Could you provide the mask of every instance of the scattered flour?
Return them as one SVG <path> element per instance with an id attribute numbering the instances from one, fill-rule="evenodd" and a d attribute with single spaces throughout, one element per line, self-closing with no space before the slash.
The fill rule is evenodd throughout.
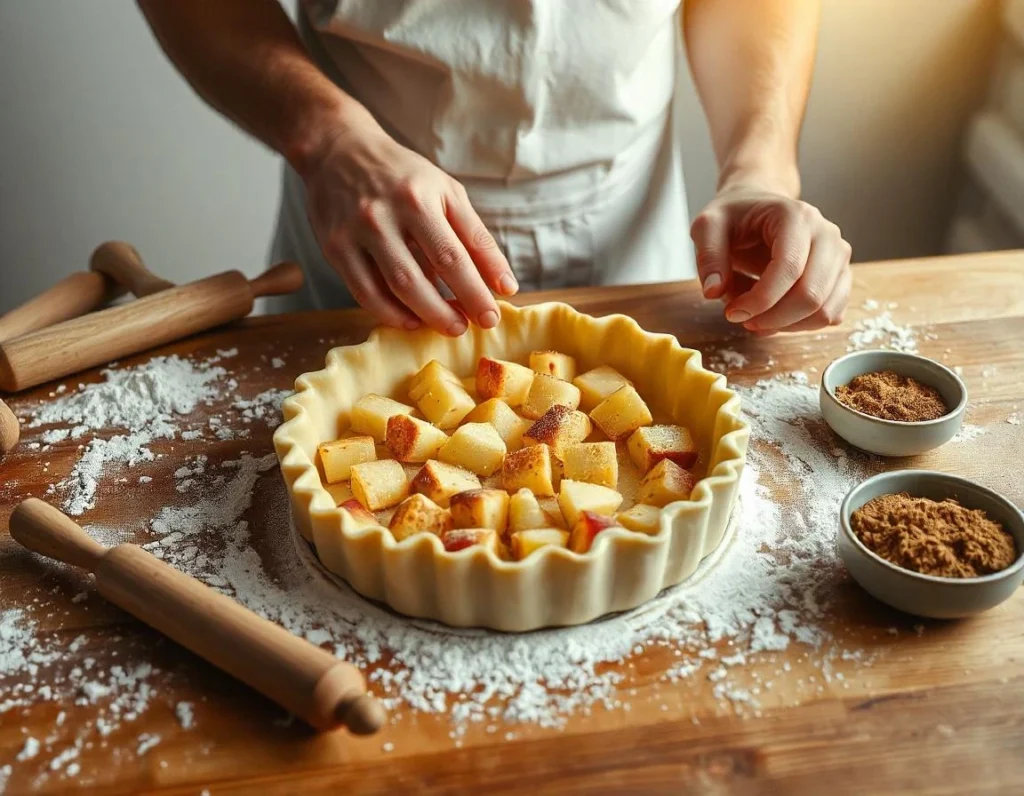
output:
<path id="1" fill-rule="evenodd" d="M 717 372 L 726 373 L 743 368 L 749 363 L 748 358 L 740 352 L 729 349 L 721 349 L 714 352 L 708 356 L 707 361 L 708 368 Z"/>
<path id="2" fill-rule="evenodd" d="M 849 337 L 848 352 L 868 348 L 882 348 L 911 353 L 917 353 L 918 349 L 916 336 L 912 327 L 897 324 L 893 319 L 891 312 L 887 310 L 875 316 L 858 321 L 853 332 Z M 877 302 L 873 303 L 877 309 Z"/>
<path id="3" fill-rule="evenodd" d="M 964 423 L 959 431 L 952 437 L 951 442 L 957 443 L 968 442 L 986 433 L 986 428 L 982 426 Z"/>
<path id="4" fill-rule="evenodd" d="M 148 733 L 140 733 L 137 738 L 138 746 L 137 744 L 136 755 L 140 757 L 144 755 L 149 751 L 160 743 L 162 739 L 160 735 Z"/>
<path id="5" fill-rule="evenodd" d="M 191 729 L 194 725 L 194 709 L 192 703 L 183 701 L 177 703 L 175 709 L 175 713 L 181 727 L 185 730 Z"/>

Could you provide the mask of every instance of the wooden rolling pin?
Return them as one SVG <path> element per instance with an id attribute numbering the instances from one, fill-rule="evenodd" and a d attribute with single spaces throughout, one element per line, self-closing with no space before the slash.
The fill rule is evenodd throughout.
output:
<path id="1" fill-rule="evenodd" d="M 92 367 L 174 341 L 246 316 L 250 313 L 257 297 L 293 292 L 301 286 L 303 278 L 300 267 L 294 263 L 280 263 L 250 282 L 240 271 L 229 271 L 185 285 L 166 289 L 124 305 L 95 312 L 0 344 L 0 390 L 16 392 Z"/>
<path id="2" fill-rule="evenodd" d="M 106 549 L 60 511 L 37 498 L 29 498 L 16 507 L 10 519 L 10 535 L 23 546 L 38 553 L 93 572 L 99 593 L 111 602 L 233 676 L 241 680 L 319 730 L 328 730 L 344 725 L 355 734 L 373 734 L 387 718 L 380 704 L 366 693 L 365 680 L 358 669 L 263 618 L 130 543 Z"/>

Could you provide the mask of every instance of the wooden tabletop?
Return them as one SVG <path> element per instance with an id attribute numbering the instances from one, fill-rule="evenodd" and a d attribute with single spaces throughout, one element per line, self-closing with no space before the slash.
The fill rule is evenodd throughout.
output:
<path id="1" fill-rule="evenodd" d="M 923 622 L 889 611 L 848 582 L 840 584 L 844 633 L 854 633 L 874 663 L 819 691 L 797 695 L 803 653 L 796 644 L 777 658 L 793 663 L 790 681 L 780 678 L 759 716 L 722 712 L 705 678 L 676 685 L 679 697 L 667 712 L 644 696 L 669 663 L 655 648 L 633 657 L 631 712 L 596 710 L 558 730 L 516 726 L 513 740 L 471 729 L 458 748 L 448 736 L 446 718 L 407 711 L 375 738 L 355 739 L 342 732 L 317 737 L 259 697 L 96 597 L 72 603 L 86 581 L 69 570 L 45 567 L 3 534 L 0 538 L 0 610 L 25 606 L 44 633 L 87 640 L 62 665 L 84 665 L 86 656 L 105 664 L 140 652 L 161 670 L 158 694 L 145 714 L 80 753 L 78 778 L 49 773 L 47 757 L 17 762 L 25 735 L 69 737 L 92 716 L 93 706 L 44 702 L 0 713 L 0 768 L 11 763 L 7 793 L 63 793 L 77 782 L 96 793 L 350 793 L 354 794 L 556 792 L 659 793 L 756 791 L 797 793 L 848 792 L 1008 793 L 1024 791 L 1024 594 L 969 622 Z M 1021 504 L 1024 500 L 1024 427 L 1005 424 L 1012 412 L 1024 410 L 1024 253 L 867 264 L 855 267 L 855 290 L 845 325 L 816 334 L 756 338 L 738 333 L 722 319 L 720 307 L 702 300 L 696 285 L 564 290 L 526 298 L 564 300 L 587 314 L 628 313 L 650 331 L 667 332 L 710 355 L 725 347 L 747 357 L 729 378 L 741 384 L 798 369 L 814 374 L 847 349 L 853 324 L 873 313 L 861 308 L 866 299 L 895 304 L 893 319 L 918 329 L 921 353 L 960 368 L 972 395 L 969 423 L 1000 426 L 999 446 L 980 439 L 921 457 L 911 464 L 974 477 Z M 210 357 L 219 349 L 239 348 L 231 367 L 247 396 L 271 388 L 288 388 L 297 373 L 319 368 L 330 346 L 362 341 L 371 325 L 363 313 L 343 311 L 257 318 L 153 352 Z M 129 535 L 174 495 L 172 474 L 186 455 L 203 453 L 220 460 L 272 452 L 270 428 L 254 422 L 249 439 L 156 443 L 152 450 L 168 454 L 153 465 L 167 490 L 133 490 L 111 479 L 101 483 L 96 506 L 81 521 L 124 528 Z M 15 504 L 70 473 L 84 438 L 41 453 L 24 444 L 0 464 L 0 529 Z M 248 514 L 254 548 L 281 531 L 283 491 L 260 487 Z M 8 401 L 22 415 L 48 396 L 52 384 Z M 196 726 L 184 731 L 173 713 L 179 699 L 196 704 Z M 139 733 L 157 733 L 163 740 L 151 754 L 136 755 Z M 0 706 L 15 682 L 0 673 Z M 286 353 L 287 367 L 269 367 L 269 360 Z M 98 381 L 99 373 L 86 373 L 68 383 Z M 277 469 L 262 480 L 279 481 Z"/>

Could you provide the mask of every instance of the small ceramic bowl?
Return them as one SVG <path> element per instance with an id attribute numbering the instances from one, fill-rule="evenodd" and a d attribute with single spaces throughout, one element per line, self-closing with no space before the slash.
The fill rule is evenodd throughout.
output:
<path id="1" fill-rule="evenodd" d="M 988 610 L 1012 596 L 1024 581 L 1024 515 L 1007 499 L 991 490 L 964 478 L 934 471 L 903 470 L 878 474 L 862 482 L 847 494 L 841 506 L 838 552 L 851 575 L 868 592 L 879 600 L 906 613 L 933 618 L 957 618 L 969 616 Z M 930 576 L 903 569 L 870 551 L 853 532 L 849 519 L 855 511 L 876 497 L 902 492 L 938 501 L 953 497 L 966 508 L 982 510 L 1014 537 L 1018 554 L 1014 563 L 1002 571 L 981 577 L 961 579 Z"/>
<path id="2" fill-rule="evenodd" d="M 900 457 L 917 455 L 941 446 L 950 440 L 961 429 L 968 399 L 966 386 L 954 372 L 933 360 L 911 354 L 892 351 L 875 350 L 853 352 L 833 361 L 822 374 L 819 398 L 820 408 L 825 421 L 840 437 L 861 450 L 884 456 Z M 856 410 L 840 402 L 835 395 L 836 388 L 847 384 L 856 376 L 887 370 L 913 378 L 937 390 L 950 410 L 946 415 L 934 420 L 915 422 L 894 421 L 874 417 Z"/>

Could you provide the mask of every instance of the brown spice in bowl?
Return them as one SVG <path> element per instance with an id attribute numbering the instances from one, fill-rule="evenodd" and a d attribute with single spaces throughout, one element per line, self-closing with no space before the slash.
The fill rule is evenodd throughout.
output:
<path id="1" fill-rule="evenodd" d="M 980 510 L 970 510 L 951 498 L 938 502 L 925 498 L 916 498 L 904 493 L 879 496 L 852 513 L 850 523 L 855 534 L 868 549 L 899 567 L 923 574 L 953 578 L 979 577 L 1006 569 L 1016 560 L 1017 552 L 1014 537 Z"/>
<path id="2" fill-rule="evenodd" d="M 947 414 L 949 409 L 937 390 L 914 379 L 891 371 L 882 371 L 857 376 L 848 383 L 835 389 L 835 396 L 841 403 L 863 413 L 882 419 L 909 422 L 918 422 L 937 419 Z"/>

